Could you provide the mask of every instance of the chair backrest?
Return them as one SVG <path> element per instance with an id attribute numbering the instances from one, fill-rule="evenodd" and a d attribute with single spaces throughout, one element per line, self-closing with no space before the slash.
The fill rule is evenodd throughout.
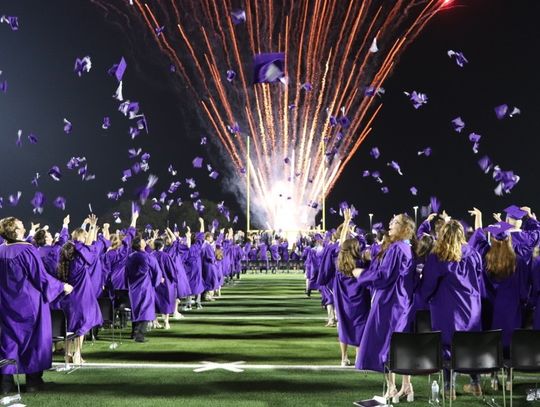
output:
<path id="1" fill-rule="evenodd" d="M 403 374 L 417 375 L 430 374 L 442 370 L 441 335 L 440 330 L 435 332 L 415 333 L 404 333 L 394 332 L 391 338 L 388 369 L 393 372 Z"/>
<path id="2" fill-rule="evenodd" d="M 429 310 L 416 310 L 414 329 L 415 333 L 423 333 L 432 331 L 431 318 L 431 314 Z"/>
<path id="3" fill-rule="evenodd" d="M 114 314 L 113 303 L 111 299 L 106 297 L 99 297 L 98 300 L 99 307 L 104 321 L 113 321 L 114 319 Z"/>
<path id="4" fill-rule="evenodd" d="M 540 371 L 540 330 L 524 330 L 520 329 L 513 332 L 510 353 L 511 366 L 516 370 L 529 371 Z"/>
<path id="5" fill-rule="evenodd" d="M 502 344 L 501 339 L 501 330 L 494 330 L 492 331 L 470 332 L 456 331 L 452 339 L 451 362 L 452 369 L 459 372 L 474 372 L 491 371 L 503 368 Z"/>
<path id="6" fill-rule="evenodd" d="M 66 334 L 66 320 L 64 312 L 61 310 L 51 310 L 52 334 L 53 341 L 55 339 L 64 338 Z"/>

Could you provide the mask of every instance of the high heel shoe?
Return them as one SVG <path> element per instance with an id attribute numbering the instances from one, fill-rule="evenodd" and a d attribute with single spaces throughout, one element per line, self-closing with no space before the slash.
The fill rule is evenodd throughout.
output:
<path id="1" fill-rule="evenodd" d="M 414 400 L 414 391 L 411 383 L 406 387 L 402 387 L 399 392 L 398 391 L 392 399 L 392 402 L 396 404 L 399 403 L 400 398 L 406 397 L 406 401 L 409 402 L 413 402 Z"/>
<path id="2" fill-rule="evenodd" d="M 386 400 L 391 400 L 393 401 L 395 397 L 398 393 L 397 388 L 394 386 L 390 387 L 389 387 L 383 397 Z M 399 403 L 399 399 L 398 397 L 398 401 Z"/>

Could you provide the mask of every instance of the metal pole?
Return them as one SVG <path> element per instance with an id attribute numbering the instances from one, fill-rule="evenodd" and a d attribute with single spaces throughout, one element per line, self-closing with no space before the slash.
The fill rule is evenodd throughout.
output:
<path id="1" fill-rule="evenodd" d="M 418 206 L 414 206 L 413 208 L 414 210 L 415 224 L 417 224 L 417 216 Z"/>
<path id="2" fill-rule="evenodd" d="M 324 139 L 322 139 L 321 142 L 321 152 L 323 164 L 323 175 L 322 198 L 322 225 L 323 231 L 326 231 L 326 175 L 327 169 L 325 157 L 325 148 Z"/>
<path id="3" fill-rule="evenodd" d="M 247 233 L 245 234 L 249 234 L 250 230 L 250 163 L 251 165 L 250 156 L 250 138 L 248 135 L 247 140 L 247 169 L 246 174 L 247 172 L 246 183 L 246 188 L 247 194 L 246 192 L 247 201 L 246 216 L 247 224 L 246 229 L 247 227 Z"/>
<path id="4" fill-rule="evenodd" d="M 370 223 L 370 234 L 372 231 L 372 222 L 373 214 L 371 213 L 369 213 Z"/>

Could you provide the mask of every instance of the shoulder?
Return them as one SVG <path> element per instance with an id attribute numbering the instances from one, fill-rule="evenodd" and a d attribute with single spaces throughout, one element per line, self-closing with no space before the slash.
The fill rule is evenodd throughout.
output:
<path id="1" fill-rule="evenodd" d="M 462 255 L 464 259 L 469 259 L 475 261 L 479 261 L 481 260 L 481 256 L 479 252 L 472 246 L 468 244 L 464 244 L 462 247 Z"/>
<path id="2" fill-rule="evenodd" d="M 389 253 L 393 253 L 395 255 L 408 257 L 412 257 L 412 247 L 410 243 L 406 241 L 396 241 L 389 246 L 388 251 Z"/>

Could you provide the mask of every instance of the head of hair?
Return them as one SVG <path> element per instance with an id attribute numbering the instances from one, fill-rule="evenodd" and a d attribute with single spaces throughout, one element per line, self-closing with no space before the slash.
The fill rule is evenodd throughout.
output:
<path id="1" fill-rule="evenodd" d="M 340 250 L 338 256 L 337 265 L 338 271 L 345 275 L 349 277 L 353 276 L 352 272 L 356 267 L 356 261 L 361 257 L 360 248 L 360 244 L 356 238 L 350 238 L 341 243 Z"/>
<path id="2" fill-rule="evenodd" d="M 141 234 L 139 234 L 133 238 L 132 243 L 132 250 L 137 251 L 141 251 L 142 247 L 143 238 Z"/>
<path id="3" fill-rule="evenodd" d="M 440 261 L 449 262 L 457 262 L 461 260 L 462 256 L 462 247 L 465 242 L 466 244 L 463 226 L 456 220 L 450 220 L 441 227 L 433 249 L 433 252 Z"/>
<path id="4" fill-rule="evenodd" d="M 58 279 L 64 282 L 68 282 L 69 274 L 71 265 L 73 260 L 75 256 L 75 246 L 72 242 L 68 241 L 69 242 L 65 243 L 61 250 L 60 257 L 57 270 L 58 272 Z"/>
<path id="5" fill-rule="evenodd" d="M 343 224 L 342 224 L 338 226 L 332 235 L 332 240 L 335 241 L 339 240 L 343 227 Z"/>
<path id="6" fill-rule="evenodd" d="M 438 214 L 430 221 L 431 230 L 434 232 L 434 236 L 438 237 L 441 228 L 445 225 L 445 221 L 444 217 Z"/>
<path id="7" fill-rule="evenodd" d="M 372 233 L 366 233 L 365 236 L 366 245 L 370 246 L 374 244 L 376 240 L 376 235 L 375 235 Z"/>
<path id="8" fill-rule="evenodd" d="M 72 231 L 71 237 L 73 241 L 76 241 L 81 239 L 87 233 L 84 229 L 80 228 L 76 228 L 76 229 Z"/>
<path id="9" fill-rule="evenodd" d="M 413 219 L 409 215 L 405 214 L 399 214 L 393 220 L 398 223 L 398 227 L 396 233 L 391 236 L 388 232 L 384 235 L 382 240 L 381 249 L 377 257 L 382 258 L 389 247 L 392 243 L 399 241 L 405 240 L 409 240 L 414 251 L 416 247 L 416 237 L 415 235 L 416 225 Z"/>
<path id="10" fill-rule="evenodd" d="M 208 232 L 210 231 L 206 232 L 205 231 L 204 238 L 206 240 L 210 240 L 208 239 L 213 238 L 213 236 L 212 232 Z"/>
<path id="11" fill-rule="evenodd" d="M 215 250 L 215 257 L 217 261 L 222 260 L 224 256 L 223 251 L 224 250 L 220 247 L 216 247 Z"/>
<path id="12" fill-rule="evenodd" d="M 153 241 L 154 246 L 154 250 L 158 251 L 162 250 L 165 246 L 165 243 L 163 239 L 160 238 L 158 238 Z"/>
<path id="13" fill-rule="evenodd" d="M 41 229 L 37 231 L 34 236 L 33 239 L 35 243 L 38 247 L 42 247 L 46 245 L 46 243 L 47 231 Z"/>
<path id="14" fill-rule="evenodd" d="M 496 279 L 505 279 L 514 273 L 516 269 L 516 254 L 513 248 L 512 243 L 511 236 L 509 236 L 503 240 L 498 240 L 491 236 L 491 246 L 486 255 L 486 269 L 489 275 L 490 275 Z"/>
<path id="15" fill-rule="evenodd" d="M 14 217 L 8 217 L 0 220 L 0 236 L 5 239 L 9 241 L 16 241 L 18 236 L 17 235 L 17 225 L 18 219 Z"/>
<path id="16" fill-rule="evenodd" d="M 110 248 L 111 250 L 115 250 L 119 248 L 122 244 L 122 239 L 119 234 L 120 233 L 115 233 L 110 235 L 110 240 L 111 244 Z"/>
<path id="17" fill-rule="evenodd" d="M 432 236 L 428 234 L 424 234 L 420 239 L 418 239 L 415 252 L 416 252 L 416 256 L 421 259 L 426 259 L 427 255 L 431 253 L 432 249 L 433 249 L 435 240 L 434 240 L 433 236 Z"/>

